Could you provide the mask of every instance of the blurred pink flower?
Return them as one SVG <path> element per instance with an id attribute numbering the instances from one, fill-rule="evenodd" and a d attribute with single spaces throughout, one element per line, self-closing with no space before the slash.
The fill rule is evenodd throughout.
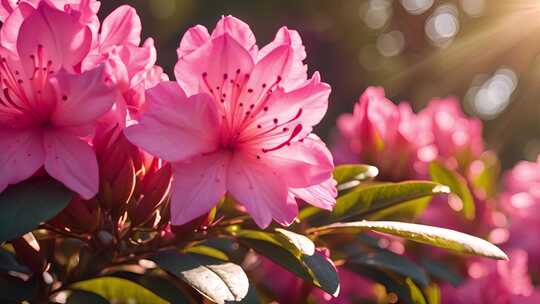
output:
<path id="1" fill-rule="evenodd" d="M 0 145 L 3 149 L 0 159 L 0 192 L 9 184 L 14 184 L 32 176 L 42 165 L 49 174 L 86 199 L 93 197 L 98 189 L 98 168 L 95 154 L 86 138 L 91 135 L 97 119 L 109 110 L 116 95 L 104 82 L 103 68 L 96 68 L 81 74 L 77 72 L 91 45 L 91 31 L 71 15 L 41 2 L 37 9 L 23 3 L 18 9 L 24 8 L 24 19 L 16 34 L 16 52 L 11 51 L 2 44 L 0 69 L 3 93 L 0 99 Z M 10 25 L 6 23 L 2 30 Z"/>
<path id="2" fill-rule="evenodd" d="M 531 260 L 530 264 L 535 272 L 540 272 L 540 237 L 537 232 L 540 228 L 540 220 L 538 216 L 540 209 L 540 154 L 535 162 L 531 162 L 523 161 L 519 163 L 511 170 L 507 172 L 504 178 L 504 192 L 501 196 L 501 205 L 508 215 L 510 219 L 510 237 L 508 245 L 513 248 L 522 248 L 528 252 Z"/>
<path id="3" fill-rule="evenodd" d="M 337 123 L 339 133 L 337 137 L 337 145 L 333 148 L 337 163 L 360 162 L 378 166 L 382 180 L 390 180 L 394 181 L 419 177 L 426 174 L 417 168 L 434 159 L 436 155 L 429 145 L 432 137 L 429 129 L 420 128 L 416 117 L 408 103 L 403 102 L 397 105 L 385 97 L 383 88 L 377 87 L 370 87 L 364 92 L 355 106 L 353 114 L 344 114 L 339 117 Z"/>
<path id="4" fill-rule="evenodd" d="M 520 250 L 511 251 L 509 261 L 496 261 L 484 259 L 474 259 L 468 268 L 469 277 L 466 282 L 457 288 L 447 285 L 442 288 L 442 304 L 527 304 L 540 303 L 540 292 L 534 289 L 528 274 L 527 265 L 527 252 Z"/>
<path id="5" fill-rule="evenodd" d="M 330 86 L 321 82 L 318 72 L 308 81 L 303 61 L 305 54 L 299 34 L 284 27 L 279 30 L 274 41 L 260 50 L 256 47 L 254 35 L 246 24 L 232 16 L 222 17 L 211 36 L 201 25 L 189 30 L 182 39 L 178 52 L 180 56 L 175 69 L 177 82 L 163 82 L 147 91 L 147 110 L 138 124 L 126 129 L 126 135 L 129 140 L 150 153 L 173 163 L 174 178 L 172 188 L 171 216 L 173 225 L 181 225 L 210 211 L 227 192 L 245 207 L 260 227 L 267 227 L 273 219 L 284 225 L 290 224 L 298 214 L 297 197 L 322 208 L 331 209 L 335 202 L 335 187 L 330 179 L 333 168 L 332 156 L 322 141 L 310 132 L 326 113 Z M 325 193 L 318 201 L 308 200 L 315 193 Z"/>
<path id="6" fill-rule="evenodd" d="M 424 109 L 418 113 L 418 119 L 422 129 L 430 130 L 431 134 L 431 142 L 436 151 L 438 158 L 454 169 L 465 168 L 475 159 L 477 159 L 484 150 L 482 134 L 482 124 L 479 119 L 466 117 L 462 111 L 458 100 L 452 97 L 444 99 L 432 99 Z"/>

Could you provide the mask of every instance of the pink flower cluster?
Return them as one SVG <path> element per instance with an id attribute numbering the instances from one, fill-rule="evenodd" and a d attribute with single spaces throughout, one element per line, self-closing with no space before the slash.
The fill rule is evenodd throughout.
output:
<path id="1" fill-rule="evenodd" d="M 479 157 L 483 151 L 482 128 L 480 120 L 465 117 L 460 108 L 459 102 L 453 98 L 431 100 L 425 108 L 416 115 L 412 110 L 410 105 L 406 102 L 395 104 L 385 96 L 384 89 L 377 87 L 369 87 L 361 96 L 354 108 L 353 114 L 344 114 L 337 120 L 338 133 L 336 137 L 336 143 L 333 150 L 337 163 L 361 162 L 374 165 L 378 167 L 383 180 L 395 181 L 418 178 L 427 178 L 427 164 L 435 159 L 443 161 L 453 168 L 461 167 L 469 164 L 473 160 Z"/>
<path id="2" fill-rule="evenodd" d="M 442 198 L 436 198 L 420 217 L 420 221 L 427 224 L 451 228 L 486 237 L 497 243 L 504 243 L 509 250 L 513 250 L 512 261 L 491 262 L 472 260 L 466 267 L 465 284 L 457 288 L 447 287 L 442 289 L 444 303 L 535 303 L 539 301 L 539 292 L 534 290 L 529 273 L 538 273 L 540 269 L 540 240 L 534 231 L 540 229 L 540 222 L 536 216 L 540 202 L 540 156 L 536 163 L 522 162 L 505 175 L 504 191 L 499 197 L 476 184 L 475 180 L 487 170 L 491 155 L 484 150 L 480 120 L 466 117 L 461 110 L 459 102 L 452 98 L 431 100 L 418 114 L 413 113 L 409 104 L 404 101 L 396 105 L 386 97 L 382 88 L 370 87 L 364 92 L 355 106 L 353 114 L 343 114 L 338 120 L 333 152 L 338 163 L 360 162 L 374 165 L 380 169 L 379 179 L 386 181 L 399 181 L 407 179 L 429 179 L 428 166 L 431 161 L 437 160 L 461 175 L 472 190 L 476 207 L 476 219 L 468 222 L 454 211 L 462 207 L 450 199 L 448 204 Z M 433 251 L 435 255 L 440 256 L 440 251 Z"/>
<path id="3" fill-rule="evenodd" d="M 26 1 L 1 1 L 0 16 L 4 22 L 0 34 L 0 73 L 2 93 L 0 99 L 0 190 L 38 174 L 48 174 L 87 200 L 95 196 L 106 178 L 110 183 L 112 169 L 103 167 L 96 157 L 97 142 L 106 137 L 113 144 L 126 126 L 126 138 L 142 149 L 143 159 L 146 152 L 172 164 L 173 176 L 171 217 L 173 225 L 181 225 L 209 212 L 225 194 L 231 196 L 249 212 L 260 227 L 267 227 L 274 218 L 280 224 L 289 225 L 298 214 L 297 199 L 303 200 L 324 209 L 332 209 L 337 192 L 331 174 L 334 166 L 331 154 L 324 144 L 312 131 L 326 113 L 331 86 L 322 82 L 318 72 L 307 78 L 306 53 L 298 32 L 282 27 L 272 42 L 259 49 L 248 25 L 231 16 L 223 17 L 211 34 L 203 26 L 196 26 L 187 31 L 180 43 L 175 73 L 177 80 L 172 83 L 156 63 L 156 51 L 151 37 L 141 45 L 141 23 L 134 9 L 128 6 L 120 6 L 101 22 L 97 16 L 100 3 L 94 0 L 30 0 Z"/>

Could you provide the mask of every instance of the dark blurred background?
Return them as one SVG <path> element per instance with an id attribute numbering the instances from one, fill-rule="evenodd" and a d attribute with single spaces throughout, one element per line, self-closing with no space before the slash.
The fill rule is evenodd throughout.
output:
<path id="1" fill-rule="evenodd" d="M 333 89 L 329 113 L 317 131 L 321 136 L 328 138 L 339 113 L 352 111 L 353 104 L 368 85 L 384 86 L 388 95 L 396 102 L 402 100 L 411 102 L 416 110 L 420 109 L 433 97 L 455 96 L 459 98 L 467 114 L 479 117 L 485 122 L 484 134 L 488 147 L 498 152 L 506 169 L 521 159 L 534 160 L 540 151 L 540 19 L 540 0 L 458 0 L 448 1 L 426 0 L 280 0 L 268 1 L 242 0 L 217 1 L 177 0 L 102 0 L 101 18 L 121 4 L 130 4 L 136 8 L 143 22 L 144 37 L 152 36 L 156 41 L 158 52 L 158 62 L 173 79 L 172 69 L 176 61 L 176 48 L 183 32 L 193 25 L 202 24 L 211 30 L 221 15 L 231 14 L 247 22 L 255 32 L 259 47 L 272 40 L 277 29 L 283 25 L 300 31 L 308 54 L 307 62 L 311 73 L 317 70 L 321 72 L 323 80 L 331 84 Z"/>

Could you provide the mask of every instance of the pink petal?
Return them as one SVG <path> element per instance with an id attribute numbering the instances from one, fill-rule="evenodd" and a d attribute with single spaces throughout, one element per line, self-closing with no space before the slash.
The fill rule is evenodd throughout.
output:
<path id="1" fill-rule="evenodd" d="M 173 180 L 171 189 L 172 193 L 171 206 L 171 216 L 173 225 L 182 225 L 210 211 L 219 201 L 226 191 L 226 170 L 229 161 L 230 155 L 226 153 L 215 153 L 210 155 L 200 156 L 186 162 L 173 163 Z"/>
<path id="2" fill-rule="evenodd" d="M 308 203 L 319 208 L 327 210 L 332 210 L 335 205 L 336 201 L 337 191 L 336 186 L 336 182 L 332 177 L 317 185 L 301 188 L 294 188 L 289 190 L 295 197 L 299 198 Z"/>
<path id="3" fill-rule="evenodd" d="M 2 151 L 0 154 L 0 193 L 10 184 L 15 184 L 32 176 L 43 164 L 45 156 L 43 145 L 43 137 L 40 130 L 30 129 L 23 130 L 4 128 L 0 127 L 0 147 L 2 147 Z"/>
<path id="4" fill-rule="evenodd" d="M 253 33 L 247 24 L 239 19 L 229 15 L 230 16 L 223 16 L 218 22 L 214 30 L 211 35 L 212 39 L 218 37 L 224 34 L 227 34 L 231 37 L 238 43 L 247 51 L 251 54 L 255 55 L 257 51 L 256 41 L 255 37 Z"/>
<path id="5" fill-rule="evenodd" d="M 57 104 L 50 120 L 57 126 L 77 126 L 92 123 L 110 109 L 116 98 L 116 91 L 105 84 L 104 78 L 103 67 L 99 67 L 90 71 L 79 74 L 69 74 L 63 71 L 57 74 L 51 81 L 55 87 L 57 95 Z"/>
<path id="6" fill-rule="evenodd" d="M 268 89 L 287 81 L 294 67 L 294 50 L 288 45 L 282 45 L 272 50 L 271 52 L 259 61 L 258 61 L 250 75 L 249 79 L 243 88 L 242 96 L 246 99 L 242 101 L 246 104 L 254 104 L 256 105 L 266 99 L 264 98 L 260 98 Z"/>
<path id="7" fill-rule="evenodd" d="M 20 28 L 24 20 L 35 11 L 34 7 L 26 2 L 22 2 L 17 6 L 13 6 L 14 10 L 8 15 L 0 30 L 0 39 L 2 42 L 2 46 L 8 49 L 13 52 L 17 52 L 17 38 L 19 34 Z"/>
<path id="8" fill-rule="evenodd" d="M 101 51 L 104 51 L 111 47 L 118 45 L 132 45 L 137 46 L 140 44 L 141 36 L 141 28 L 142 28 L 140 19 L 135 9 L 128 5 L 122 5 L 116 9 L 104 19 L 99 37 Z"/>
<path id="9" fill-rule="evenodd" d="M 298 32 L 294 30 L 290 30 L 286 27 L 280 28 L 272 42 L 268 44 L 260 50 L 257 56 L 258 60 L 260 60 L 277 48 L 284 45 L 290 46 L 293 52 L 293 67 L 291 70 L 291 74 L 282 81 L 281 85 L 288 89 L 292 88 L 306 81 L 307 77 L 307 66 L 303 64 L 303 61 L 306 57 L 306 52 L 300 36 Z"/>
<path id="10" fill-rule="evenodd" d="M 281 89 L 276 90 L 269 99 L 267 106 L 267 111 L 262 112 L 250 126 L 252 132 L 256 132 L 257 125 L 272 125 L 275 118 L 280 122 L 290 122 L 282 125 L 282 127 L 287 127 L 292 131 L 296 125 L 301 124 L 303 129 L 301 133 L 297 137 L 302 138 L 311 132 L 313 126 L 317 125 L 322 119 L 327 112 L 328 104 L 328 100 L 331 90 L 328 84 L 320 82 L 320 77 L 317 71 L 312 78 L 301 87 L 287 93 Z M 288 133 L 282 135 L 287 138 Z"/>
<path id="11" fill-rule="evenodd" d="M 262 161 L 266 163 L 273 168 L 287 185 L 289 187 L 297 188 L 302 187 L 307 187 L 319 184 L 331 178 L 334 166 L 331 153 L 323 142 L 313 135 L 300 142 L 294 142 L 279 149 L 260 155 Z"/>
<path id="12" fill-rule="evenodd" d="M 41 2 L 38 8 L 23 21 L 17 40 L 17 47 L 18 53 L 25 66 L 26 71 L 30 75 L 33 73 L 35 65 L 33 60 L 31 60 L 31 55 L 41 59 L 43 67 L 47 66 L 47 61 L 51 63 L 48 69 L 53 71 L 57 71 L 62 67 L 71 70 L 84 59 L 90 49 L 92 36 L 89 28 L 80 24 L 78 20 L 68 14 L 53 8 L 44 2 Z"/>
<path id="13" fill-rule="evenodd" d="M 210 40 L 210 36 L 206 27 L 200 25 L 196 25 L 188 30 L 183 36 L 180 42 L 179 46 L 177 50 L 177 54 L 178 58 L 180 58 L 194 51 L 199 48 L 203 45 Z"/>
<path id="14" fill-rule="evenodd" d="M 53 177 L 78 194 L 85 199 L 90 199 L 97 193 L 99 181 L 97 160 L 94 152 L 88 143 L 78 138 L 67 132 L 60 130 L 49 130 L 44 133 L 44 141 L 46 157 L 45 158 L 45 170 Z"/>
<path id="15" fill-rule="evenodd" d="M 237 76 L 237 71 L 242 74 L 249 74 L 253 67 L 253 62 L 251 57 L 244 47 L 228 34 L 226 33 L 216 38 L 212 38 L 211 42 L 186 55 L 179 59 L 175 67 L 175 75 L 177 80 L 188 96 L 203 91 L 211 93 L 224 84 L 224 79 L 229 77 L 233 78 Z"/>
<path id="16" fill-rule="evenodd" d="M 292 202 L 288 196 L 287 187 L 282 178 L 273 168 L 264 165 L 248 156 L 236 153 L 230 164 L 227 177 L 227 190 L 239 203 L 243 205 L 259 227 L 266 228 L 274 217 L 279 222 L 284 224 L 291 223 L 297 215 L 298 210 L 295 202 Z"/>
<path id="17" fill-rule="evenodd" d="M 202 153 L 206 153 L 214 151 L 218 148 L 219 142 L 217 138 L 219 130 L 219 122 L 215 102 L 206 94 L 200 94 L 187 98 L 177 83 L 173 82 L 163 82 L 151 89 L 147 90 L 147 102 L 148 110 L 143 116 L 139 124 L 130 127 L 125 130 L 125 134 L 131 142 L 150 153 L 168 161 L 182 161 Z"/>

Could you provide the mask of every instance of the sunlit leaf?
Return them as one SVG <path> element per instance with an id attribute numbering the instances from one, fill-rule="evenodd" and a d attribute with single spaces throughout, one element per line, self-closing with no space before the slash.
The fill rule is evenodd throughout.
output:
<path id="1" fill-rule="evenodd" d="M 275 263 L 306 281 L 309 282 L 330 294 L 334 295 L 339 292 L 339 280 L 334 266 L 324 257 L 315 251 L 312 255 L 300 253 L 298 256 L 299 251 L 298 247 L 287 244 L 284 245 L 283 242 L 276 239 L 275 234 L 264 232 L 248 230 L 248 234 L 241 230 L 234 233 L 240 243 L 254 250 L 261 255 L 266 257 Z"/>
<path id="2" fill-rule="evenodd" d="M 277 228 L 276 231 L 283 236 L 298 249 L 301 254 L 308 255 L 313 255 L 315 252 L 315 245 L 310 239 L 303 235 L 286 230 L 281 228 Z"/>
<path id="3" fill-rule="evenodd" d="M 163 277 L 156 275 L 148 273 L 143 274 L 139 274 L 130 272 L 116 272 L 109 275 L 129 280 L 138 284 L 151 291 L 167 302 L 178 304 L 186 303 L 190 303 L 189 299 L 181 292 L 179 288 L 172 282 Z"/>
<path id="4" fill-rule="evenodd" d="M 67 206 L 71 199 L 73 194 L 60 183 L 49 178 L 41 178 L 20 183 L 9 188 L 0 194 L 0 242 L 13 239 L 33 230 L 39 226 L 39 224 L 54 217 Z"/>
<path id="5" fill-rule="evenodd" d="M 379 172 L 377 168 L 372 166 L 359 164 L 344 164 L 336 167 L 333 172 L 333 176 L 337 183 L 338 187 L 340 191 L 352 188 L 360 184 L 361 181 L 368 180 L 373 178 L 377 176 Z"/>
<path id="6" fill-rule="evenodd" d="M 433 181 L 446 185 L 449 187 L 453 195 L 456 195 L 461 201 L 463 205 L 462 211 L 465 218 L 470 220 L 474 219 L 475 215 L 475 206 L 473 197 L 471 193 L 467 184 L 466 180 L 456 172 L 447 168 L 442 164 L 436 161 L 430 163 L 429 167 L 429 171 Z"/>
<path id="7" fill-rule="evenodd" d="M 82 290 L 73 290 L 69 296 L 66 301 L 66 304 L 109 304 L 110 302 L 99 294 L 93 292 Z"/>
<path id="8" fill-rule="evenodd" d="M 166 303 L 168 302 L 161 298 L 159 296 L 138 284 L 126 279 L 109 276 L 105 276 L 75 283 L 70 286 L 71 289 L 76 290 L 81 290 L 94 293 L 106 299 L 110 302 L 118 302 L 127 303 L 131 301 L 135 301 L 138 303 Z"/>
<path id="9" fill-rule="evenodd" d="M 482 239 L 449 229 L 417 224 L 399 222 L 383 221 L 358 221 L 360 222 L 338 223 L 311 229 L 309 233 L 319 234 L 356 233 L 367 230 L 395 235 L 417 242 L 423 243 L 459 252 L 497 259 L 507 260 L 508 258 L 506 254 L 496 246 Z"/>
<path id="10" fill-rule="evenodd" d="M 241 301 L 247 296 L 250 285 L 247 276 L 241 267 L 232 263 L 201 255 L 195 254 L 183 254 L 173 251 L 161 252 L 149 258 L 156 263 L 159 267 L 184 281 L 209 299 L 217 303 L 223 303 L 231 301 Z"/>
<path id="11" fill-rule="evenodd" d="M 389 183 L 375 184 L 359 188 L 338 198 L 334 209 L 330 217 L 335 221 L 339 220 L 359 218 L 375 212 L 413 200 L 424 197 L 430 197 L 434 195 L 449 192 L 448 188 L 437 183 L 425 181 L 408 181 L 399 183 Z"/>

